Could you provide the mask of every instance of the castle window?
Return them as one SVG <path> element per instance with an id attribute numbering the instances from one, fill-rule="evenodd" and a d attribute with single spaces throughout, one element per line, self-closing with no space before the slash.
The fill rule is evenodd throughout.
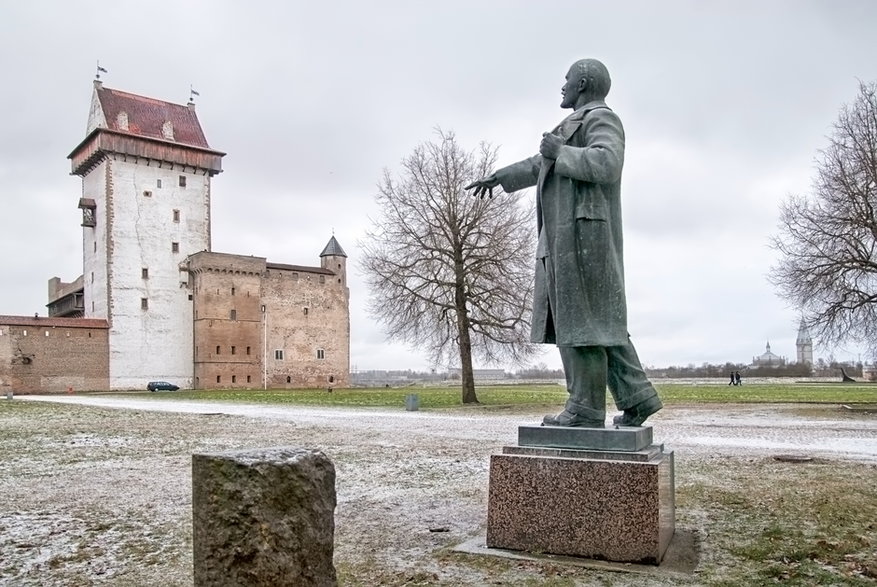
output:
<path id="1" fill-rule="evenodd" d="M 309 311 L 308 307 L 303 307 L 303 309 L 302 310 L 304 315 L 308 315 L 308 311 Z"/>
<path id="2" fill-rule="evenodd" d="M 232 383 L 236 383 L 236 375 L 232 375 Z"/>
<path id="3" fill-rule="evenodd" d="M 321 284 L 325 283 L 325 275 L 320 275 L 319 280 L 319 281 Z"/>
<path id="4" fill-rule="evenodd" d="M 246 354 L 249 355 L 251 354 L 251 348 L 252 347 L 248 346 L 246 348 Z"/>
<path id="5" fill-rule="evenodd" d="M 234 296 L 235 294 L 235 289 L 233 286 L 231 289 L 231 295 Z"/>
<path id="6" fill-rule="evenodd" d="M 216 377 L 216 381 L 217 383 L 221 383 L 221 375 L 217 375 Z"/>
<path id="7" fill-rule="evenodd" d="M 221 347 L 218 345 L 217 344 L 215 354 L 217 355 L 221 354 Z"/>
<path id="8" fill-rule="evenodd" d="M 248 384 L 249 383 L 251 382 L 251 376 L 249 375 L 248 374 L 246 379 Z"/>
<path id="9" fill-rule="evenodd" d="M 160 179 L 155 180 L 157 181 L 156 186 L 157 188 L 161 188 L 162 186 L 162 180 Z"/>
<path id="10" fill-rule="evenodd" d="M 234 355 L 236 354 L 236 346 L 232 345 L 231 348 L 231 354 Z"/>
<path id="11" fill-rule="evenodd" d="M 48 337 L 49 337 L 49 332 L 47 329 L 45 332 L 45 336 Z"/>
<path id="12" fill-rule="evenodd" d="M 283 360 L 284 358 L 284 351 L 280 349 L 276 349 L 274 354 L 275 360 Z"/>
<path id="13" fill-rule="evenodd" d="M 173 213 L 173 222 L 178 223 L 180 222 L 180 210 L 174 208 Z"/>
<path id="14" fill-rule="evenodd" d="M 163 138 L 170 140 L 174 140 L 174 130 L 172 122 L 169 121 L 165 121 L 162 126 L 162 134 Z"/>
<path id="15" fill-rule="evenodd" d="M 93 252 L 96 252 L 97 244 L 95 240 L 93 243 Z"/>
<path id="16" fill-rule="evenodd" d="M 237 319 L 236 309 L 232 309 L 231 311 L 230 309 L 230 320 L 234 321 L 235 320 Z"/>
<path id="17" fill-rule="evenodd" d="M 152 192 L 148 190 L 144 190 L 146 191 L 143 191 L 143 196 L 146 197 L 150 197 L 152 196 Z"/>
<path id="18" fill-rule="evenodd" d="M 148 308 L 148 298 L 141 298 L 141 309 L 143 310 L 147 310 Z"/>
<path id="19" fill-rule="evenodd" d="M 184 175 L 180 175 L 179 178 L 179 187 L 181 187 L 185 188 L 186 186 L 186 176 Z"/>
<path id="20" fill-rule="evenodd" d="M 149 273 L 148 268 L 145 268 L 145 267 L 141 269 L 141 273 L 142 279 L 148 279 L 149 277 Z"/>
<path id="21" fill-rule="evenodd" d="M 325 359 L 325 353 L 324 349 L 317 349 L 316 352 L 316 357 L 319 361 Z"/>
<path id="22" fill-rule="evenodd" d="M 93 284 L 94 281 L 94 272 L 91 272 L 90 275 L 90 279 Z"/>
<path id="23" fill-rule="evenodd" d="M 172 242 L 172 247 L 171 245 L 172 253 L 179 253 L 179 243 L 177 242 Z"/>
<path id="24" fill-rule="evenodd" d="M 286 382 L 287 384 L 291 383 L 291 377 L 289 376 L 286 377 Z"/>
<path id="25" fill-rule="evenodd" d="M 117 120 L 116 121 L 118 130 L 122 130 L 126 131 L 129 130 L 129 122 L 127 113 L 124 111 L 120 111 L 117 116 Z"/>

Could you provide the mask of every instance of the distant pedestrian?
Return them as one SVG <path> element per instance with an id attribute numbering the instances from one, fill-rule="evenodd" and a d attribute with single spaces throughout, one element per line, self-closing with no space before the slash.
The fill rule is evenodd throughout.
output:
<path id="1" fill-rule="evenodd" d="M 732 385 L 736 385 L 734 372 L 731 372 L 730 375 L 730 380 L 728 384 L 729 386 Z"/>
<path id="2" fill-rule="evenodd" d="M 734 375 L 735 383 L 735 385 L 742 385 L 742 380 L 739 371 L 736 371 Z"/>

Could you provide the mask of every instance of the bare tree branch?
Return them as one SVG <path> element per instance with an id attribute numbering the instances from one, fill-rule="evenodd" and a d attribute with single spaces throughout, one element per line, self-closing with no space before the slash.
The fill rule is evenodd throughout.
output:
<path id="1" fill-rule="evenodd" d="M 362 264 L 370 291 L 369 311 L 384 327 L 388 336 L 427 350 L 436 363 L 448 361 L 463 367 L 463 403 L 477 401 L 472 374 L 472 355 L 490 364 L 506 360 L 520 363 L 533 356 L 536 348 L 528 342 L 533 288 L 532 267 L 535 243 L 532 205 L 525 206 L 519 194 L 505 194 L 489 199 L 474 198 L 462 187 L 491 173 L 496 159 L 496 149 L 482 142 L 477 152 L 467 153 L 458 146 L 454 134 L 437 129 L 437 140 L 423 143 L 402 161 L 402 170 L 396 178 L 386 170 L 376 196 L 381 212 L 360 244 L 363 254 Z"/>
<path id="2" fill-rule="evenodd" d="M 817 157 L 817 171 L 810 196 L 792 195 L 781 205 L 779 232 L 772 240 L 773 247 L 783 255 L 782 261 L 771 269 L 771 279 L 783 297 L 800 307 L 808 326 L 824 344 L 852 341 L 863 343 L 873 358 L 877 358 L 877 219 L 874 214 L 877 207 L 877 83 L 861 83 L 855 103 L 842 107 L 827 146 Z"/>

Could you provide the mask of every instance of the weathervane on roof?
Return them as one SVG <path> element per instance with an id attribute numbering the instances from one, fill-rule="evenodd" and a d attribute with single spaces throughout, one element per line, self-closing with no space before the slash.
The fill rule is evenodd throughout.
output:
<path id="1" fill-rule="evenodd" d="M 200 96 L 200 93 L 193 89 L 193 87 L 190 83 L 190 96 L 189 103 L 195 104 L 194 103 L 194 97 L 196 96 Z"/>
<path id="2" fill-rule="evenodd" d="M 97 60 L 96 73 L 95 79 L 100 81 L 101 77 L 100 74 L 103 73 L 108 73 L 108 71 L 100 65 L 99 60 Z"/>

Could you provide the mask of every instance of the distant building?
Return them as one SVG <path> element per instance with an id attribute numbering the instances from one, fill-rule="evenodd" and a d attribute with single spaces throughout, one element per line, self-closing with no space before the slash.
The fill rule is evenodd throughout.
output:
<path id="1" fill-rule="evenodd" d="M 786 365 L 786 358 L 775 354 L 771 350 L 769 341 L 767 341 L 765 353 L 754 357 L 753 358 L 751 366 L 754 367 L 764 367 Z"/>
<path id="2" fill-rule="evenodd" d="M 192 103 L 181 105 L 107 88 L 98 80 L 94 85 L 85 139 L 69 154 L 73 174 L 83 178 L 81 195 L 83 274 L 68 284 L 55 277 L 49 280 L 49 318 L 0 316 L 0 385 L 11 386 L 14 392 L 55 392 L 69 390 L 144 389 L 150 380 L 168 380 L 186 389 L 349 386 L 349 293 L 346 276 L 346 255 L 333 235 L 324 249 L 317 267 L 270 263 L 264 258 L 211 252 L 211 178 L 220 173 L 223 154 L 208 144 Z"/>
<path id="3" fill-rule="evenodd" d="M 813 365 L 813 343 L 808 329 L 802 317 L 796 341 L 797 355 L 797 363 L 802 364 Z"/>

